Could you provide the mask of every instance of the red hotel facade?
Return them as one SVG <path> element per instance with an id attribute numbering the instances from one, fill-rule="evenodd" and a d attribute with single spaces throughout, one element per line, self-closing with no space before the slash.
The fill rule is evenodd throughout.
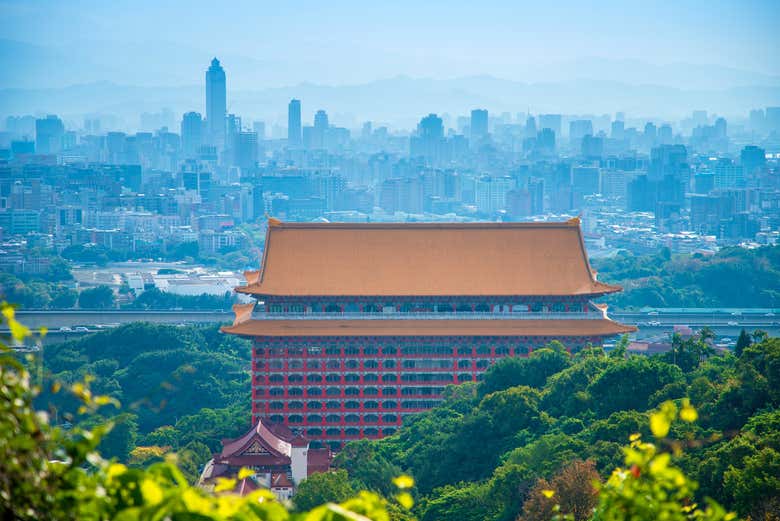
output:
<path id="1" fill-rule="evenodd" d="M 336 449 L 351 439 L 383 437 L 396 431 L 406 415 L 426 410 L 439 403 L 446 385 L 479 380 L 483 372 L 500 357 L 527 356 L 530 351 L 556 339 L 575 350 L 636 329 L 608 319 L 605 307 L 591 300 L 622 288 L 598 282 L 589 265 L 577 219 L 559 223 L 474 223 L 464 224 L 408 223 L 359 224 L 337 223 L 284 223 L 271 219 L 269 224 L 261 270 L 245 273 L 248 284 L 236 290 L 254 296 L 256 303 L 235 306 L 236 320 L 222 331 L 252 339 L 252 422 L 262 418 L 285 425 L 312 440 Z"/>

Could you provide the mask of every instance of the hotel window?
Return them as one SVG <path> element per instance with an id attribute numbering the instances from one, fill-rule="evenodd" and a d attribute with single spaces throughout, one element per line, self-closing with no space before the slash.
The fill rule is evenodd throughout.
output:
<path id="1" fill-rule="evenodd" d="M 330 428 L 326 429 L 326 434 L 329 436 L 340 436 L 341 432 L 341 429 L 337 428 Z"/>
<path id="2" fill-rule="evenodd" d="M 379 394 L 378 388 L 374 387 L 365 387 L 363 391 L 364 396 L 375 396 Z"/>
<path id="3" fill-rule="evenodd" d="M 378 375 L 375 373 L 365 373 L 363 378 L 364 382 L 377 382 L 378 380 Z"/>
<path id="4" fill-rule="evenodd" d="M 304 379 L 302 374 L 290 374 L 288 377 L 288 382 L 293 383 L 303 382 Z"/>
<path id="5" fill-rule="evenodd" d="M 383 435 L 385 436 L 389 436 L 395 433 L 396 431 L 396 429 L 392 427 L 387 427 L 382 430 Z"/>
<path id="6" fill-rule="evenodd" d="M 344 349 L 344 353 L 346 357 L 346 355 L 355 356 L 360 354 L 360 351 L 358 347 L 354 346 L 349 346 Z"/>
<path id="7" fill-rule="evenodd" d="M 270 416 L 270 420 L 275 423 L 282 423 L 283 421 L 283 416 L 281 415 L 275 414 Z"/>
<path id="8" fill-rule="evenodd" d="M 480 304 L 476 304 L 474 308 L 475 312 L 485 313 L 490 311 L 490 305 L 486 303 L 478 303 Z"/>
<path id="9" fill-rule="evenodd" d="M 261 347 L 256 347 L 255 350 L 255 355 L 259 356 L 263 356 L 265 353 L 265 348 Z"/>
<path id="10" fill-rule="evenodd" d="M 345 368 L 350 369 L 355 369 L 359 368 L 359 364 L 358 360 L 352 359 L 350 359 L 345 361 Z"/>
<path id="11" fill-rule="evenodd" d="M 312 369 L 317 369 L 321 368 L 321 362 L 318 360 L 308 360 L 306 366 L 307 364 L 307 368 Z"/>
<path id="12" fill-rule="evenodd" d="M 365 369 L 373 369 L 378 368 L 379 363 L 375 360 L 365 360 L 363 364 Z"/>
<path id="13" fill-rule="evenodd" d="M 317 437 L 321 436 L 322 432 L 322 429 L 318 428 L 310 428 L 306 430 L 307 435 L 313 437 Z"/>
<path id="14" fill-rule="evenodd" d="M 384 414 L 382 418 L 383 422 L 390 423 L 395 423 L 397 420 L 397 416 L 393 414 Z"/>
<path id="15" fill-rule="evenodd" d="M 397 389 L 393 387 L 386 387 L 382 389 L 382 394 L 385 396 L 396 396 L 397 394 Z"/>
<path id="16" fill-rule="evenodd" d="M 271 401 L 269 405 L 271 410 L 282 410 L 284 407 L 284 403 L 280 401 Z"/>
<path id="17" fill-rule="evenodd" d="M 341 368 L 341 364 L 339 360 L 335 360 L 331 359 L 332 360 L 327 360 L 326 365 L 327 369 L 339 369 Z"/>
<path id="18" fill-rule="evenodd" d="M 565 312 L 566 308 L 565 304 L 560 302 L 555 302 L 557 303 L 553 303 L 550 307 L 551 312 Z"/>
<path id="19" fill-rule="evenodd" d="M 303 403 L 299 401 L 292 401 L 288 403 L 288 409 L 294 410 L 298 410 L 303 409 Z"/>
<path id="20" fill-rule="evenodd" d="M 476 351 L 477 355 L 488 355 L 491 353 L 490 346 L 486 345 L 482 345 L 478 347 Z"/>
<path id="21" fill-rule="evenodd" d="M 381 307 L 375 304 L 364 304 L 363 307 L 363 312 L 366 313 L 378 313 Z"/>
<path id="22" fill-rule="evenodd" d="M 303 394 L 303 389 L 299 387 L 292 387 L 288 389 L 288 395 L 291 396 L 302 396 Z"/>
<path id="23" fill-rule="evenodd" d="M 471 312 L 472 310 L 472 306 L 468 304 L 459 304 L 456 309 L 457 312 Z"/>
<path id="24" fill-rule="evenodd" d="M 337 387 L 327 387 L 326 391 L 326 395 L 329 396 L 340 396 L 341 392 L 339 388 Z"/>
<path id="25" fill-rule="evenodd" d="M 383 368 L 386 369 L 391 369 L 395 368 L 396 364 L 394 360 L 390 359 L 388 359 L 383 361 Z"/>
<path id="26" fill-rule="evenodd" d="M 373 436 L 378 435 L 378 429 L 371 427 L 369 427 L 364 429 L 364 435 L 369 436 Z"/>
<path id="27" fill-rule="evenodd" d="M 490 362 L 490 361 L 485 359 L 481 359 L 476 362 L 476 367 L 479 369 L 483 369 L 487 368 Z"/>
<path id="28" fill-rule="evenodd" d="M 338 401 L 328 401 L 326 404 L 326 408 L 329 410 L 336 410 L 340 409 L 341 405 Z"/>
<path id="29" fill-rule="evenodd" d="M 382 348 L 382 350 L 383 354 L 388 355 L 394 355 L 398 353 L 397 348 L 394 346 L 386 346 Z"/>
<path id="30" fill-rule="evenodd" d="M 293 423 L 298 424 L 303 422 L 303 417 L 300 415 L 295 414 L 293 415 L 289 415 L 288 418 L 288 423 Z"/>
<path id="31" fill-rule="evenodd" d="M 359 388 L 355 387 L 346 387 L 344 391 L 345 395 L 350 396 L 358 396 L 360 393 Z"/>
<path id="32" fill-rule="evenodd" d="M 284 377 L 280 374 L 274 374 L 269 377 L 269 381 L 273 383 L 281 383 L 284 381 Z"/>
<path id="33" fill-rule="evenodd" d="M 308 401 L 307 404 L 308 409 L 313 410 L 321 409 L 322 407 L 322 403 L 318 401 Z"/>
<path id="34" fill-rule="evenodd" d="M 271 360 L 269 363 L 269 368 L 273 370 L 278 370 L 283 369 L 284 365 L 283 361 L 281 360 Z"/>
<path id="35" fill-rule="evenodd" d="M 311 414 L 307 416 L 307 422 L 310 423 L 321 423 L 322 421 L 322 416 L 317 414 Z"/>
<path id="36" fill-rule="evenodd" d="M 346 401 L 344 405 L 346 409 L 355 410 L 359 409 L 360 405 L 359 402 L 355 401 Z"/>
<path id="37" fill-rule="evenodd" d="M 340 347 L 331 346 L 326 348 L 326 354 L 330 356 L 338 356 L 342 353 Z"/>
<path id="38" fill-rule="evenodd" d="M 544 307 L 542 303 L 540 302 L 533 302 L 530 304 L 530 308 L 531 312 L 537 313 L 542 312 Z"/>
<path id="39" fill-rule="evenodd" d="M 384 374 L 382 377 L 382 382 L 396 382 L 398 377 L 394 374 Z"/>
<path id="40" fill-rule="evenodd" d="M 272 313 L 279 313 L 283 311 L 283 308 L 281 304 L 270 304 L 268 307 L 268 311 Z"/>
<path id="41" fill-rule="evenodd" d="M 504 346 L 500 347 L 496 347 L 495 350 L 495 354 L 498 356 L 505 356 L 509 355 L 509 348 Z"/>
<path id="42" fill-rule="evenodd" d="M 396 408 L 397 406 L 397 402 L 393 401 L 384 401 L 382 404 L 382 408 L 386 410 L 391 410 Z"/>
<path id="43" fill-rule="evenodd" d="M 312 383 L 318 383 L 322 382 L 322 376 L 317 374 L 309 374 L 307 377 L 307 382 Z"/>
<path id="44" fill-rule="evenodd" d="M 328 373 L 326 377 L 326 381 L 331 383 L 335 382 L 339 382 L 341 378 L 339 374 L 337 373 Z"/>
<path id="45" fill-rule="evenodd" d="M 309 387 L 311 388 L 307 388 L 307 394 L 310 396 L 321 396 L 322 394 L 322 389 L 321 389 L 317 387 Z"/>
<path id="46" fill-rule="evenodd" d="M 280 387 L 271 387 L 268 393 L 272 396 L 282 396 L 284 393 L 284 388 Z"/>
<path id="47" fill-rule="evenodd" d="M 364 402 L 364 409 L 369 410 L 373 410 L 377 409 L 379 405 L 376 401 L 368 401 Z"/>
<path id="48" fill-rule="evenodd" d="M 374 414 L 367 414 L 363 417 L 364 421 L 364 422 L 371 423 L 375 423 L 379 421 L 379 419 L 378 415 Z"/>
<path id="49" fill-rule="evenodd" d="M 363 350 L 363 354 L 367 356 L 374 356 L 378 354 L 378 349 L 375 347 L 364 347 Z"/>
<path id="50" fill-rule="evenodd" d="M 340 422 L 341 418 L 339 415 L 331 414 L 326 416 L 326 423 L 336 423 Z"/>
<path id="51" fill-rule="evenodd" d="M 360 376 L 358 374 L 354 373 L 348 373 L 344 376 L 344 380 L 347 382 L 352 382 L 352 383 L 361 381 L 360 380 Z"/>
<path id="52" fill-rule="evenodd" d="M 457 354 L 463 356 L 467 356 L 471 355 L 473 350 L 472 346 L 461 346 L 457 348 Z"/>
<path id="53" fill-rule="evenodd" d="M 358 423 L 360 419 L 358 415 L 354 414 L 347 414 L 344 419 L 346 423 Z"/>
<path id="54" fill-rule="evenodd" d="M 472 377 L 470 373 L 462 373 L 458 375 L 458 381 L 461 382 L 471 381 Z"/>
<path id="55" fill-rule="evenodd" d="M 345 431 L 345 435 L 348 436 L 358 436 L 359 434 L 359 430 L 356 428 L 352 427 L 350 428 L 346 428 Z"/>
<path id="56" fill-rule="evenodd" d="M 303 366 L 303 361 L 294 359 L 288 361 L 288 368 L 291 369 L 301 369 Z"/>
<path id="57" fill-rule="evenodd" d="M 306 349 L 308 354 L 313 356 L 317 356 L 321 354 L 322 350 L 322 348 L 318 346 L 307 346 Z"/>
<path id="58" fill-rule="evenodd" d="M 461 369 L 467 369 L 471 367 L 471 361 L 469 360 L 460 360 L 458 363 L 458 368 Z"/>
<path id="59" fill-rule="evenodd" d="M 341 308 L 339 305 L 335 304 L 328 304 L 325 308 L 325 312 L 328 313 L 339 313 L 341 312 Z"/>
<path id="60" fill-rule="evenodd" d="M 296 313 L 303 313 L 305 307 L 301 304 L 292 304 L 288 306 L 289 312 Z"/>

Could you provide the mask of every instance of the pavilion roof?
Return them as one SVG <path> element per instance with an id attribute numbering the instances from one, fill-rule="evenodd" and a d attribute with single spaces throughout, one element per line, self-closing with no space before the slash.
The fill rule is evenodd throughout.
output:
<path id="1" fill-rule="evenodd" d="M 386 336 L 434 336 L 438 337 L 467 336 L 518 336 L 571 337 L 610 336 L 636 331 L 636 327 L 615 322 L 607 318 L 599 319 L 487 319 L 483 320 L 467 319 L 415 319 L 293 320 L 249 320 L 235 325 L 222 327 L 222 332 L 251 337 L 295 337 L 334 336 L 357 337 Z"/>
<path id="2" fill-rule="evenodd" d="M 247 286 L 236 288 L 239 292 L 262 296 L 538 296 L 596 295 L 620 291 L 620 287 L 598 282 L 588 262 L 578 218 L 563 222 L 541 223 L 282 223 L 275 220 L 269 223 L 261 271 L 247 273 Z"/>

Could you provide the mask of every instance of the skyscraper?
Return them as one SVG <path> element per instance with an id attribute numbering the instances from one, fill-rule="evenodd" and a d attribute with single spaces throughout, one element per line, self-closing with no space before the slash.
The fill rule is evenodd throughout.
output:
<path id="1" fill-rule="evenodd" d="M 300 100 L 293 99 L 289 102 L 288 109 L 288 146 L 300 146 L 302 139 L 301 114 L 301 105 Z"/>
<path id="2" fill-rule="evenodd" d="M 484 109 L 476 109 L 471 111 L 471 120 L 470 124 L 471 128 L 471 137 L 472 141 L 478 141 L 484 138 L 488 133 L 488 111 Z"/>
<path id="3" fill-rule="evenodd" d="M 223 147 L 225 143 L 226 92 L 226 78 L 225 73 L 218 60 L 214 58 L 211 63 L 211 65 L 206 72 L 206 123 L 207 127 L 208 141 L 219 148 Z"/>
<path id="4" fill-rule="evenodd" d="M 181 123 L 181 130 L 182 150 L 185 158 L 189 159 L 196 158 L 199 150 L 203 142 L 203 121 L 200 113 L 194 112 L 189 112 L 184 114 Z"/>
<path id="5" fill-rule="evenodd" d="M 35 122 L 35 132 L 36 152 L 39 154 L 56 154 L 62 150 L 62 141 L 64 134 L 64 126 L 62 120 L 55 115 L 49 115 L 44 119 L 37 119 Z"/>

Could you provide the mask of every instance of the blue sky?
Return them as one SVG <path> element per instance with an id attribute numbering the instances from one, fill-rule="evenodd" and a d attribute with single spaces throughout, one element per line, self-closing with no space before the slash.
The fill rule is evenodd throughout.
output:
<path id="1" fill-rule="evenodd" d="M 164 74 L 165 68 L 175 69 L 177 61 L 207 62 L 207 55 L 219 55 L 242 88 L 259 82 L 268 87 L 304 81 L 332 84 L 348 84 L 399 75 L 445 78 L 484 74 L 520 80 L 529 75 L 552 75 L 587 56 L 613 60 L 638 60 L 657 65 L 683 62 L 741 69 L 780 76 L 780 1 L 638 1 L 564 2 L 399 0 L 390 2 L 350 1 L 237 1 L 233 2 L 120 0 L 103 1 L 0 0 L 0 38 L 42 45 L 61 51 L 66 66 L 82 60 L 137 68 L 139 83 L 192 84 L 200 80 L 201 70 L 194 71 L 191 82 L 183 73 Z M 127 83 L 126 76 L 106 79 Z"/>

